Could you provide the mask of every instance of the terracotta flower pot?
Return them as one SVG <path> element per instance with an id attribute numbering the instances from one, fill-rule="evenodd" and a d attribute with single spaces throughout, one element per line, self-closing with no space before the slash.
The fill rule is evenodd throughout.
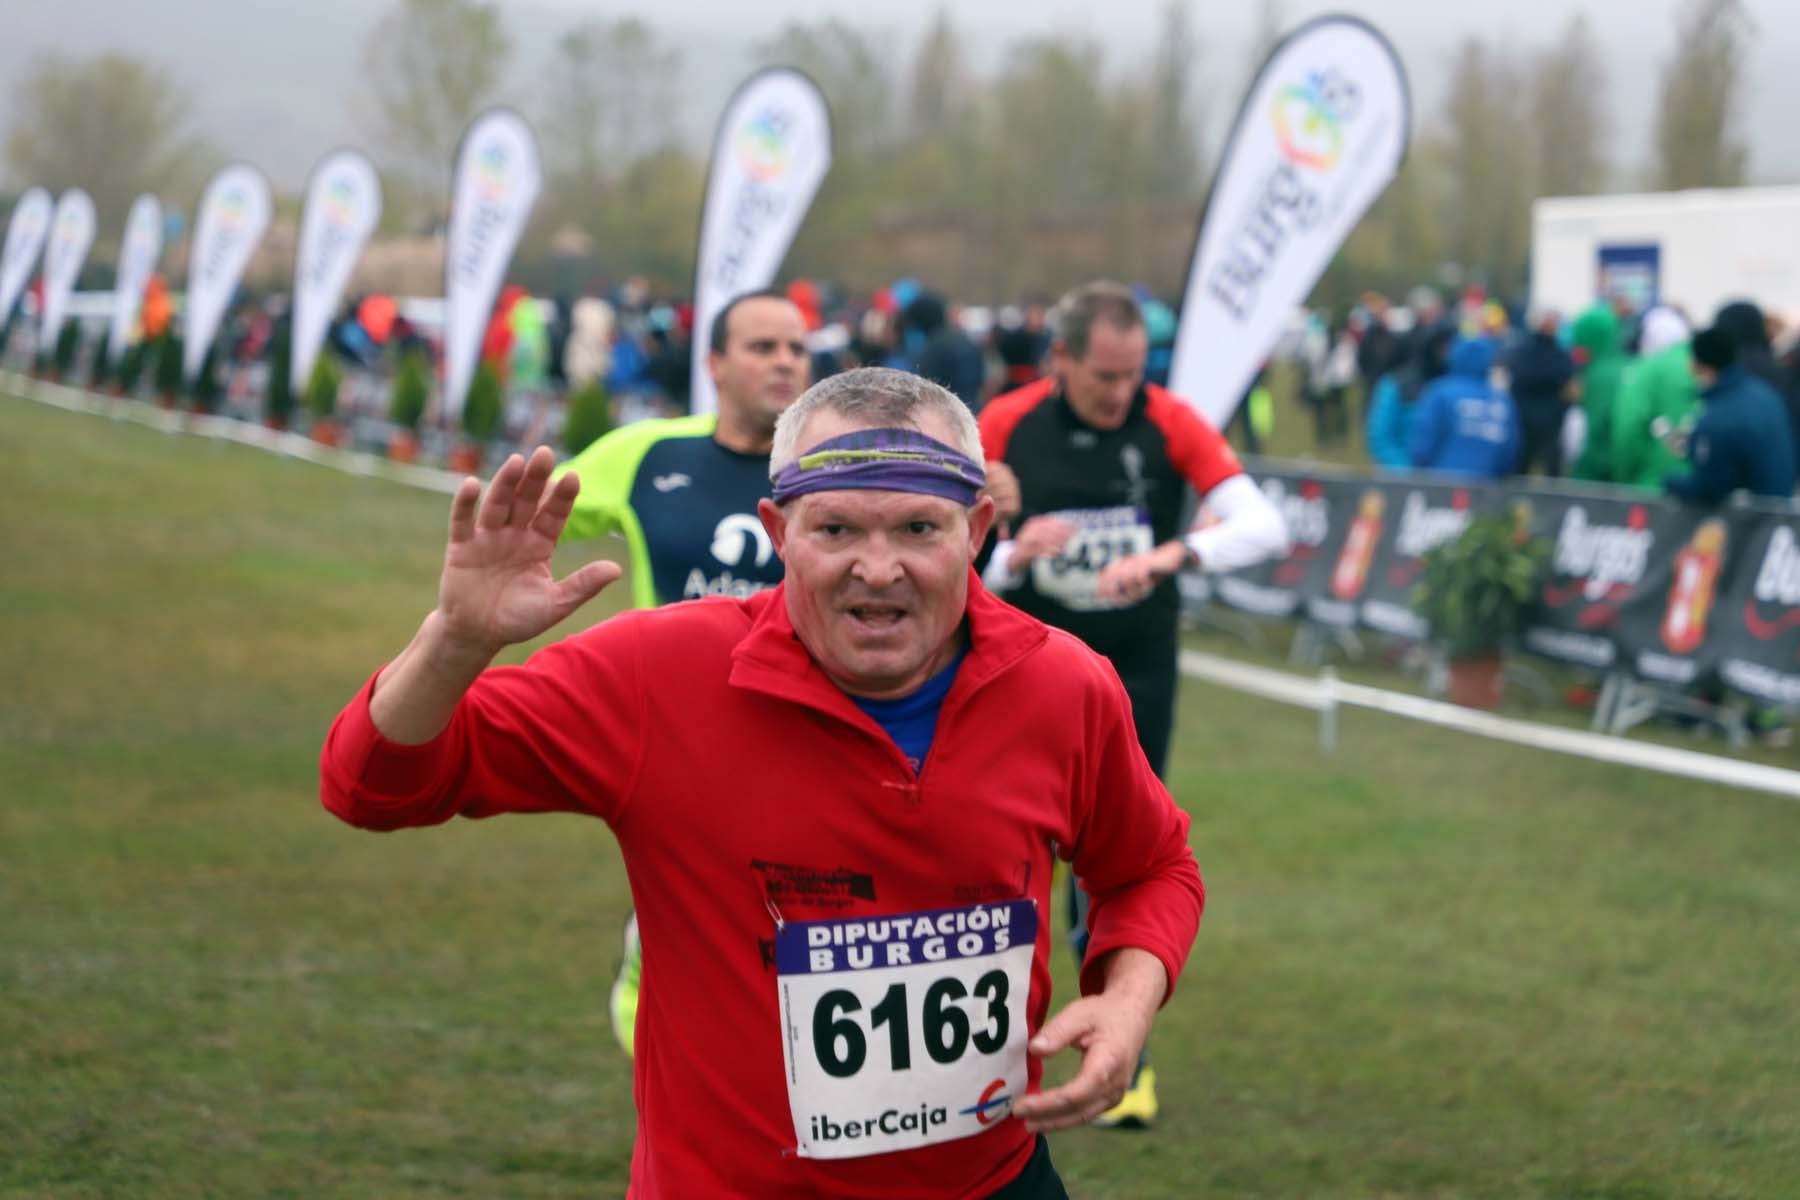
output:
<path id="1" fill-rule="evenodd" d="M 407 430 L 398 430 L 391 435 L 387 449 L 387 458 L 397 463 L 409 464 L 416 461 L 419 451 L 419 440 L 413 433 Z"/>
<path id="2" fill-rule="evenodd" d="M 314 422 L 309 433 L 313 440 L 323 446 L 335 447 L 342 444 L 344 434 L 342 426 L 332 419 L 324 418 Z"/>
<path id="3" fill-rule="evenodd" d="M 453 472 L 464 474 L 473 474 L 478 472 L 482 463 L 482 451 L 480 445 L 464 442 L 454 446 L 448 454 L 448 467 Z"/>
<path id="4" fill-rule="evenodd" d="M 1499 706 L 1502 698 L 1503 686 L 1501 657 L 1496 653 L 1473 657 L 1451 658 L 1448 665 L 1447 697 L 1455 704 L 1476 709 L 1491 710 Z"/>

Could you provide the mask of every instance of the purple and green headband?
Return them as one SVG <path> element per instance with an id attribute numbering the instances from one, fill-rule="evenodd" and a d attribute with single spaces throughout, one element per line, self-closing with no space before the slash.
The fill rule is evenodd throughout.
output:
<path id="1" fill-rule="evenodd" d="M 974 504 L 986 481 L 984 467 L 952 447 L 910 428 L 863 429 L 824 441 L 801 454 L 772 477 L 772 500 L 778 504 L 808 493 L 840 489 L 904 491 L 940 497 L 966 506 Z"/>

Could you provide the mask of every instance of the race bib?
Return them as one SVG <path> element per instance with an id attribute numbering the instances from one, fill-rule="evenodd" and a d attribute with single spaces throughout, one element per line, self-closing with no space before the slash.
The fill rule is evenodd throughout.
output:
<path id="1" fill-rule="evenodd" d="M 1026 1088 L 1027 1001 L 1038 914 L 1031 901 L 1018 900 L 890 916 L 788 923 L 776 931 L 776 960 L 788 1093 L 799 1155 L 823 1159 L 862 1157 L 946 1142 L 978 1134 L 1002 1121 Z"/>
<path id="2" fill-rule="evenodd" d="M 1031 564 L 1033 583 L 1038 593 L 1078 612 L 1124 606 L 1100 600 L 1097 594 L 1099 575 L 1111 562 L 1153 549 L 1153 534 L 1145 512 L 1134 507 L 1122 506 L 1105 509 L 1067 510 L 1050 514 L 1075 526 L 1075 530 L 1059 555 L 1035 559 Z"/>

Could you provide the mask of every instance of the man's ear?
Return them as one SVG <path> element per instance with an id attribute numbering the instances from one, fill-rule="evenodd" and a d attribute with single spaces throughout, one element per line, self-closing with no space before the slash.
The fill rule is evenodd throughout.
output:
<path id="1" fill-rule="evenodd" d="M 990 495 L 982 494 L 968 510 L 968 518 L 970 533 L 970 562 L 972 563 L 980 553 L 996 517 L 996 504 Z"/>
<path id="2" fill-rule="evenodd" d="M 785 563 L 785 544 L 788 524 L 786 514 L 770 499 L 764 498 L 758 501 L 757 514 L 770 538 L 777 554 Z"/>

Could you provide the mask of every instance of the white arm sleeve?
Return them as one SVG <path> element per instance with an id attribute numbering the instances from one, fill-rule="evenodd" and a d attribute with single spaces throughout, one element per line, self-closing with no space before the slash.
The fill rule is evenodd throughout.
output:
<path id="1" fill-rule="evenodd" d="M 1229 572 L 1273 558 L 1285 557 L 1291 547 L 1283 517 L 1248 475 L 1239 474 L 1223 480 L 1203 497 L 1203 505 L 1218 522 L 1191 531 L 1182 539 L 1198 559 L 1201 569 L 1210 573 Z"/>
<path id="2" fill-rule="evenodd" d="M 1015 577 L 1011 571 L 1011 563 L 1016 543 L 1012 538 L 998 541 L 991 554 L 989 562 L 982 575 L 982 583 L 991 592 L 1000 593 L 1015 587 L 1022 581 L 1022 577 Z"/>

